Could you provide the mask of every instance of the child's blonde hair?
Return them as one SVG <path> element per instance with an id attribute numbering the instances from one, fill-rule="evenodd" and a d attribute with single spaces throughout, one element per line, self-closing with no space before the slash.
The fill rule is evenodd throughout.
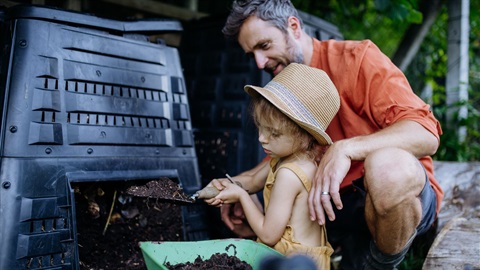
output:
<path id="1" fill-rule="evenodd" d="M 251 98 L 252 113 L 255 124 L 259 129 L 262 126 L 276 127 L 280 133 L 290 135 L 295 138 L 293 149 L 293 153 L 299 153 L 301 152 L 306 153 L 308 158 L 315 158 L 315 145 L 318 144 L 314 137 L 292 120 L 284 114 L 270 102 L 260 95 L 256 95 Z"/>

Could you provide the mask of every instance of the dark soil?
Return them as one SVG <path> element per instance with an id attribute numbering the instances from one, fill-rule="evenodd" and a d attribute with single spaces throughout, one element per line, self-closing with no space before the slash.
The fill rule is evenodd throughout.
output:
<path id="1" fill-rule="evenodd" d="M 172 202 L 128 195 L 125 191 L 127 187 L 122 183 L 108 182 L 100 183 L 82 183 L 75 186 L 75 195 L 78 245 L 80 265 L 81 270 L 101 270 L 105 269 L 126 270 L 145 270 L 146 268 L 142 253 L 139 247 L 139 241 L 183 241 L 183 235 L 181 209 L 180 205 Z M 114 194 L 116 198 L 112 213 L 110 217 L 110 224 L 105 228 L 110 211 Z"/>
<path id="2" fill-rule="evenodd" d="M 78 244 L 80 270 L 105 270 L 109 269 L 122 270 L 147 270 L 140 247 L 138 242 L 147 241 L 183 241 L 183 229 L 181 205 L 192 201 L 175 182 L 166 178 L 155 181 L 144 182 L 137 185 L 127 184 L 123 182 L 111 182 L 79 183 L 74 186 Z M 251 269 L 250 265 L 234 256 L 217 253 L 207 260 L 203 260 L 199 257 L 195 262 L 181 265 L 170 265 L 170 269 L 236 269 Z"/>
<path id="3" fill-rule="evenodd" d="M 176 264 L 174 265 L 166 264 L 167 268 L 171 270 L 208 270 L 212 269 L 239 270 L 249 270 L 253 268 L 247 263 L 234 256 L 230 256 L 224 253 L 215 253 L 209 259 L 203 260 L 199 255 L 194 262 Z"/>
<path id="4" fill-rule="evenodd" d="M 193 202 L 193 199 L 186 195 L 178 184 L 168 178 L 165 177 L 158 180 L 154 180 L 150 181 L 143 185 L 133 185 L 127 188 L 126 192 L 127 194 L 139 197 L 145 197 L 159 199 L 173 200 L 185 202 Z"/>

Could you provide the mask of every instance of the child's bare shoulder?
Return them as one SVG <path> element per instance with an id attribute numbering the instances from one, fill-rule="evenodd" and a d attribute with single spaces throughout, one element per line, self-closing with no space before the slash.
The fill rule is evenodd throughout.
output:
<path id="1" fill-rule="evenodd" d="M 306 160 L 297 160 L 299 159 L 288 162 L 293 164 L 305 173 L 310 178 L 314 176 L 317 167 L 314 161 Z M 288 174 L 288 175 L 294 173 L 289 170 L 291 169 L 284 168 L 280 168 L 277 175 L 279 174 L 283 175 Z"/>
<path id="2" fill-rule="evenodd" d="M 315 162 L 312 160 L 296 160 L 292 162 L 299 167 L 302 171 L 308 175 L 314 175 L 316 171 L 317 166 Z"/>

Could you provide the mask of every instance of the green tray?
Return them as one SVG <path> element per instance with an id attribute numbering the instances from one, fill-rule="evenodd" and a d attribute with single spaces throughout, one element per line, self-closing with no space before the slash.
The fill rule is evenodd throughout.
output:
<path id="1" fill-rule="evenodd" d="M 200 241 L 158 242 L 141 242 L 139 243 L 148 270 L 167 270 L 166 263 L 174 264 L 190 262 L 194 262 L 199 255 L 205 260 L 210 258 L 214 253 L 226 253 L 231 256 L 235 256 L 251 265 L 254 270 L 259 269 L 261 259 L 267 256 L 285 256 L 275 250 L 263 244 L 251 240 L 243 239 L 233 239 L 208 240 Z"/>

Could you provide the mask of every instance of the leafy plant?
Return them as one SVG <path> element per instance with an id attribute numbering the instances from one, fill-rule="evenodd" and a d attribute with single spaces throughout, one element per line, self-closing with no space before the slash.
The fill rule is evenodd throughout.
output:
<path id="1" fill-rule="evenodd" d="M 426 101 L 432 105 L 433 112 L 441 124 L 443 131 L 440 146 L 434 158 L 438 160 L 461 161 L 467 161 L 480 160 L 479 112 L 480 94 L 480 1 L 470 1 L 470 39 L 469 54 L 470 58 L 469 95 L 469 100 L 452 106 L 466 105 L 468 109 L 468 117 L 464 119 L 458 119 L 456 123 L 447 123 L 446 115 L 447 105 L 445 91 L 445 80 L 447 72 L 447 43 L 448 13 L 445 5 L 422 44 L 419 51 L 405 73 L 413 89 L 419 96 L 423 96 L 423 89 L 431 88 L 432 94 Z M 354 0 L 350 1 L 342 0 L 315 1 L 307 0 L 291 0 L 296 7 L 309 13 L 324 19 L 338 26 L 346 39 L 358 40 L 363 39 L 370 39 L 378 45 L 386 55 L 393 56 L 409 24 L 421 21 L 421 13 L 416 9 L 422 0 Z M 464 126 L 468 132 L 464 141 L 460 140 L 456 129 L 449 126 Z"/>
<path id="2" fill-rule="evenodd" d="M 445 78 L 448 71 L 447 62 L 448 58 L 447 51 L 447 45 L 448 13 L 446 8 L 443 9 L 422 45 L 418 54 L 406 72 L 413 89 L 416 89 L 417 93 L 422 96 L 421 90 L 428 84 L 433 92 L 430 102 L 432 106 L 434 114 L 441 124 L 443 131 L 440 146 L 433 158 L 437 160 L 458 161 L 473 161 L 480 160 L 480 114 L 479 110 L 480 100 L 480 59 L 479 55 L 480 49 L 480 21 L 478 9 L 480 9 L 480 5 L 477 0 L 475 3 L 471 2 L 469 56 L 470 61 L 469 66 L 469 97 L 468 101 L 459 102 L 450 106 L 446 106 Z M 466 106 L 469 115 L 461 120 L 458 115 L 454 115 L 454 122 L 448 122 L 446 115 L 447 109 L 452 109 L 457 110 L 462 106 Z M 458 127 L 462 127 L 466 129 L 466 135 L 463 141 L 458 133 Z"/>

